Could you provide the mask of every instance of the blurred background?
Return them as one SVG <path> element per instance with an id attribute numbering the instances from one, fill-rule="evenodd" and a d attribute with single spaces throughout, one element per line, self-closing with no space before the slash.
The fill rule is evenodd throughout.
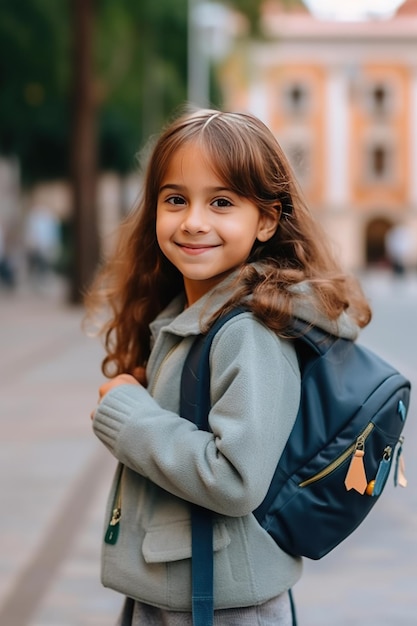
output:
<path id="1" fill-rule="evenodd" d="M 70 300 L 79 301 L 81 289 L 89 282 L 100 257 L 111 249 L 113 232 L 121 217 L 131 208 L 140 186 L 137 156 L 147 141 L 186 100 L 202 106 L 211 105 L 254 112 L 270 126 L 288 155 L 309 204 L 331 236 L 345 266 L 353 270 L 391 265 L 417 267 L 417 68 L 417 4 L 415 0 L 346 1 L 302 0 L 235 0 L 226 4 L 201 0 L 118 1 L 104 0 L 2 0 L 0 23 L 0 175 L 1 276 L 3 284 L 12 288 L 25 279 L 39 280 L 49 269 L 68 279 Z"/>
<path id="2" fill-rule="evenodd" d="M 133 207 L 141 187 L 140 163 L 149 141 L 185 102 L 254 113 L 271 128 L 288 156 L 308 204 L 330 236 L 343 266 L 360 276 L 374 309 L 374 324 L 363 333 L 363 341 L 389 359 L 417 384 L 417 335 L 414 328 L 417 297 L 417 0 L 0 0 L 0 426 L 0 487 L 4 508 L 0 521 L 0 623 L 5 626 L 113 626 L 120 603 L 118 595 L 102 589 L 97 578 L 103 507 L 113 465 L 90 434 L 89 416 L 100 380 L 101 347 L 87 340 L 80 330 L 83 290 L 88 286 L 101 259 L 111 252 L 118 223 Z M 342 551 L 309 569 L 298 590 L 303 626 L 357 624 L 415 624 L 417 490 L 412 487 L 387 499 L 378 519 L 364 525 Z M 409 475 L 417 472 L 411 427 L 407 425 Z"/>

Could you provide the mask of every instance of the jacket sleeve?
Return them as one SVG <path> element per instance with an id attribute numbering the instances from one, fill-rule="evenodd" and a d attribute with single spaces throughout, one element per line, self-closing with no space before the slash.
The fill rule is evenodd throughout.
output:
<path id="1" fill-rule="evenodd" d="M 266 494 L 276 466 L 295 419 L 298 408 L 300 391 L 300 378 L 293 347 L 287 341 L 283 341 L 248 314 L 231 319 L 216 335 L 211 350 L 211 393 L 212 407 L 209 417 L 211 432 L 199 431 L 194 424 L 172 412 L 162 409 L 142 386 L 124 385 L 111 390 L 104 398 L 96 411 L 93 424 L 94 431 L 118 460 L 173 494 L 222 514 L 236 516 L 248 514 L 260 504 Z"/>

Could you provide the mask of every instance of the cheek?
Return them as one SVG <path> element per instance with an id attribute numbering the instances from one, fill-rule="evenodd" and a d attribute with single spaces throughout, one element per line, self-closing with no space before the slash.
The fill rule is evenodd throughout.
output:
<path id="1" fill-rule="evenodd" d="M 167 226 L 167 221 L 166 216 L 165 216 L 159 211 L 157 211 L 156 218 L 156 234 L 158 242 L 159 243 L 160 243 L 160 239 L 162 239 L 166 236 Z"/>
<path id="2" fill-rule="evenodd" d="M 173 218 L 173 214 L 162 212 L 158 216 L 157 212 L 156 227 L 156 236 L 159 247 L 164 254 L 167 255 L 171 246 L 172 238 L 176 231 L 175 221 Z"/>
<path id="3" fill-rule="evenodd" d="M 258 216 L 249 213 L 241 220 L 237 222 L 233 221 L 224 225 L 223 232 L 228 239 L 235 241 L 237 245 L 246 243 L 256 240 L 258 232 Z"/>

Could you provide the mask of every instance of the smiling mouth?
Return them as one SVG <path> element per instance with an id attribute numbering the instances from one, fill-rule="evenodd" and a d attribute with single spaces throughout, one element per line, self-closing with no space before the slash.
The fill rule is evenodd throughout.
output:
<path id="1" fill-rule="evenodd" d="M 219 244 L 192 244 L 176 242 L 176 245 L 180 248 L 188 252 L 193 253 L 197 253 L 212 249 L 218 247 Z"/>

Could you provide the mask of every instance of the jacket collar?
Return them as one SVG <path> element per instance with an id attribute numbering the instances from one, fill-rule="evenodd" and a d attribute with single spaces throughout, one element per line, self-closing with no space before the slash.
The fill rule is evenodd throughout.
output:
<path id="1" fill-rule="evenodd" d="M 185 308 L 186 304 L 185 294 L 181 293 L 160 313 L 150 325 L 151 335 L 154 340 L 161 330 L 181 336 L 195 335 L 200 334 L 202 329 L 211 316 L 225 304 L 230 297 L 231 293 L 231 285 L 239 272 L 235 271 L 224 279 L 220 284 L 215 287 L 189 307 Z"/>
<path id="2" fill-rule="evenodd" d="M 323 315 L 315 304 L 314 298 L 308 298 L 312 293 L 312 289 L 311 285 L 307 280 L 292 287 L 292 291 L 295 295 L 294 302 L 294 315 L 299 318 L 335 336 L 347 339 L 354 340 L 358 337 L 360 329 L 348 313 L 344 312 L 335 320 L 331 320 Z"/>
<path id="3" fill-rule="evenodd" d="M 201 333 L 201 329 L 215 312 L 225 304 L 231 295 L 232 284 L 238 273 L 238 269 L 227 277 L 218 285 L 189 307 L 185 309 L 186 301 L 184 292 L 177 296 L 157 317 L 150 325 L 153 342 L 161 330 L 184 337 Z M 359 328 L 353 320 L 347 313 L 343 312 L 337 320 L 329 320 L 314 305 L 314 301 L 306 297 L 311 294 L 311 286 L 307 281 L 294 286 L 292 290 L 296 296 L 294 300 L 294 315 L 334 335 L 345 338 L 355 340 L 359 333 Z"/>

